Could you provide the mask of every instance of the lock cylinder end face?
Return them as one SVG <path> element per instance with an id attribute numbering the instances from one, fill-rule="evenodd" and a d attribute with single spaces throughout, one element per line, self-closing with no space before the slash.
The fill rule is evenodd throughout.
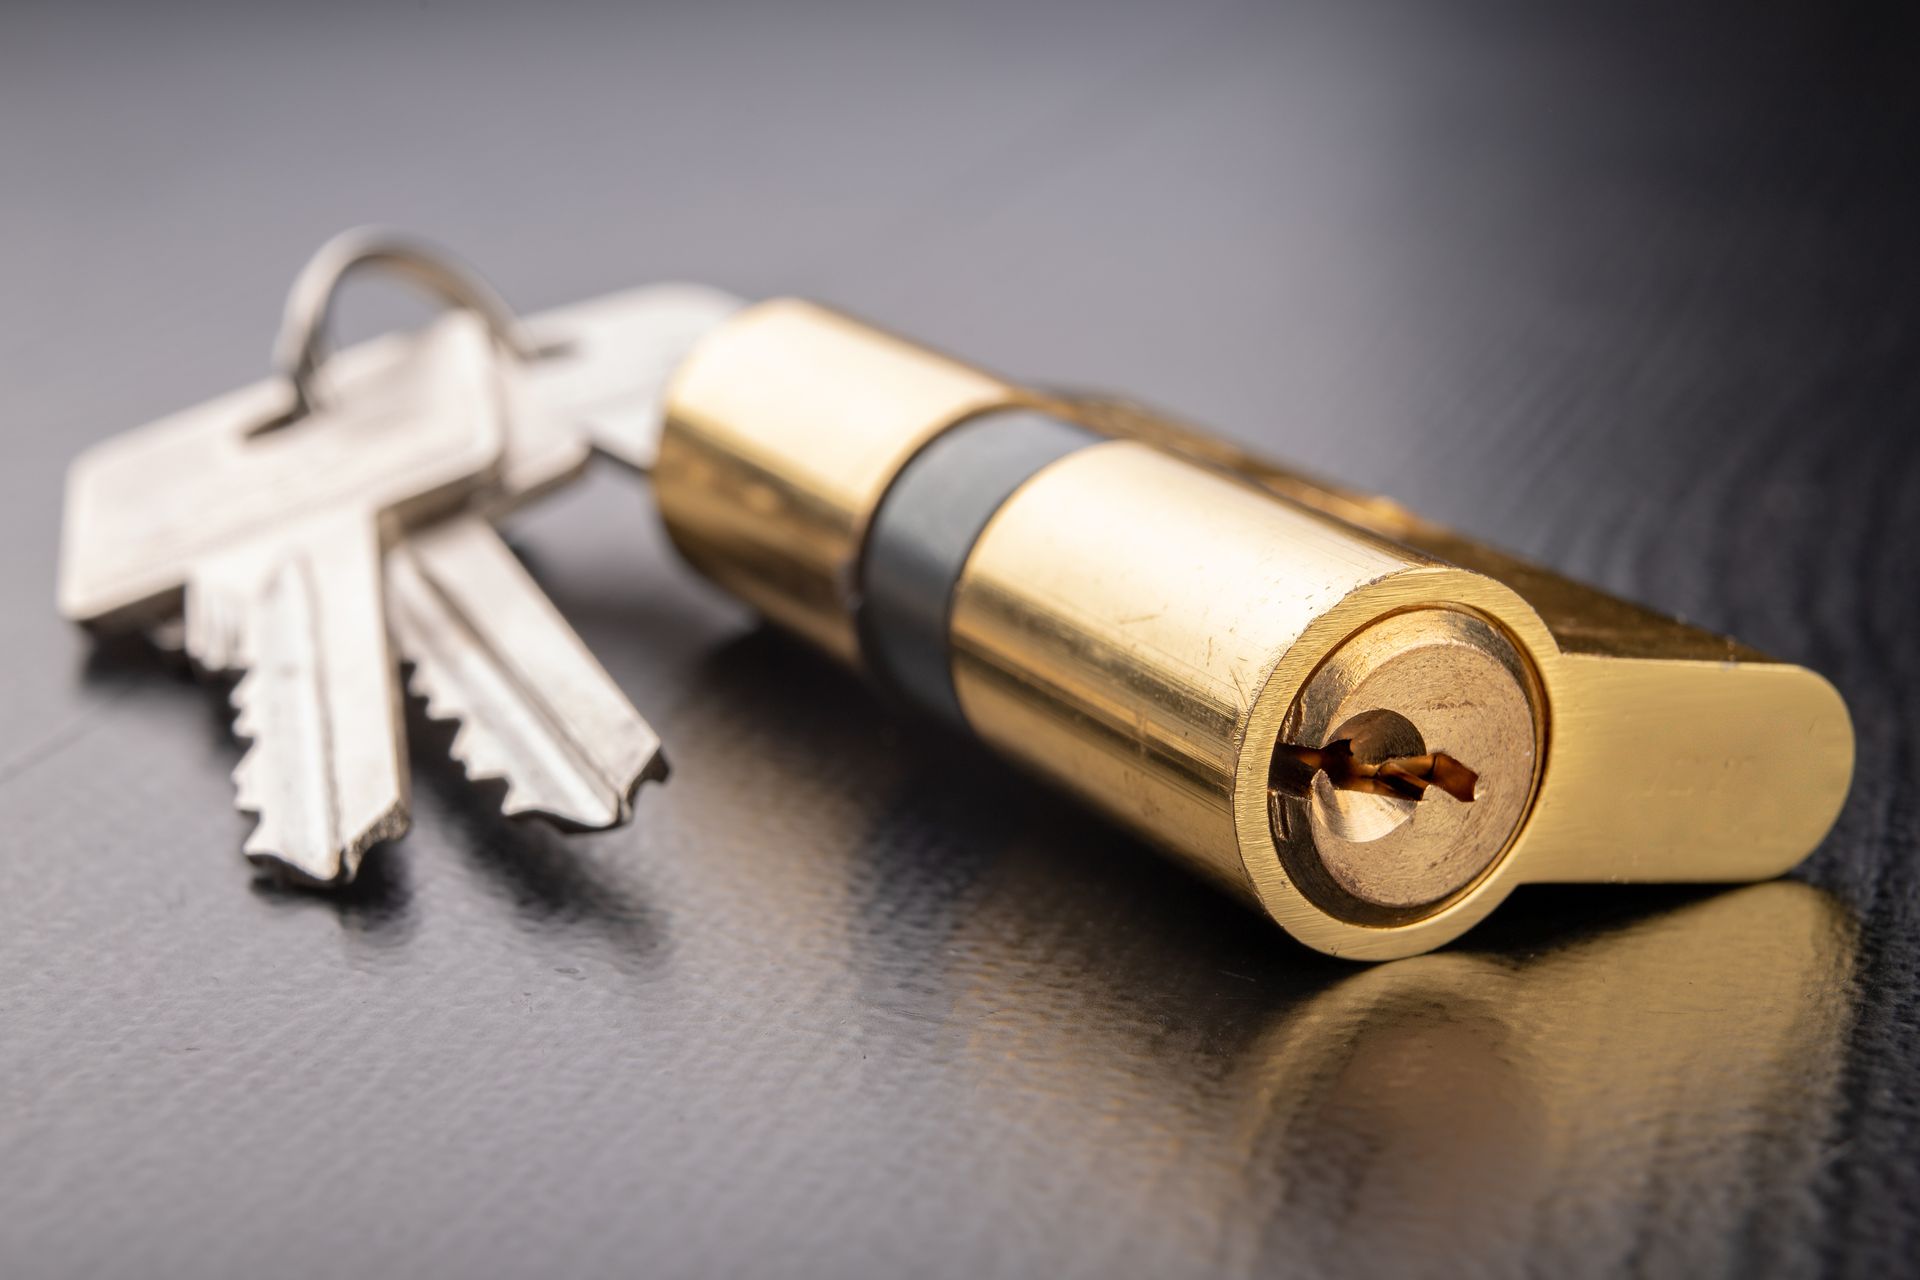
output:
<path id="1" fill-rule="evenodd" d="M 1478 615 L 1449 607 L 1411 609 L 1375 621 L 1340 644 L 1307 679 L 1285 718 L 1270 775 L 1270 819 L 1275 845 L 1288 876 L 1318 908 L 1353 924 L 1391 926 L 1426 917 L 1465 895 L 1495 867 L 1527 818 L 1540 773 L 1541 725 L 1539 684 L 1516 646 L 1501 629 Z"/>

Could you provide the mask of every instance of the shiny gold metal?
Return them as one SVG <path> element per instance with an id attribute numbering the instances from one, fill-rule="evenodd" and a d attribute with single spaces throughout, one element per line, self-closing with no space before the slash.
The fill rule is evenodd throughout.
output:
<path id="1" fill-rule="evenodd" d="M 774 300 L 748 308 L 698 345 L 675 376 L 654 474 L 656 500 L 676 546 L 694 566 L 767 616 L 847 662 L 857 662 L 855 569 L 867 523 L 897 471 L 923 443 L 963 418 L 986 409 L 1034 403 L 1037 399 L 1004 382 L 804 301 Z"/>
<path id="2" fill-rule="evenodd" d="M 695 565 L 776 620 L 857 666 L 861 542 L 888 485 L 921 446 L 952 425 L 997 406 L 1036 407 L 1115 437 L 1060 457 L 1020 484 L 979 534 L 952 593 L 949 623 L 953 685 L 964 720 L 983 738 L 1249 899 L 1307 944 L 1365 960 L 1416 954 L 1459 936 L 1522 882 L 1752 879 L 1777 875 L 1807 853 L 1833 822 L 1850 780 L 1854 742 L 1844 703 L 1819 675 L 1626 604 L 1421 521 L 1393 504 L 1307 481 L 1133 405 L 1034 394 L 808 304 L 784 301 L 752 307 L 705 339 L 671 389 L 656 484 L 668 530 Z"/>
<path id="3" fill-rule="evenodd" d="M 1470 762 L 1472 784 L 1461 798 L 1433 788 L 1412 793 L 1336 786 L 1336 776 L 1324 767 L 1309 771 L 1291 767 L 1293 756 L 1276 753 L 1269 796 L 1271 823 L 1282 861 L 1296 881 L 1349 916 L 1386 920 L 1446 899 L 1482 874 L 1514 836 L 1533 793 L 1539 757 L 1538 693 L 1525 661 L 1505 636 L 1476 615 L 1449 609 L 1418 609 L 1385 617 L 1344 642 L 1317 670 L 1297 697 L 1281 736 L 1285 743 L 1345 743 L 1354 757 L 1387 761 L 1428 756 L 1428 740 L 1447 743 L 1449 756 Z"/>

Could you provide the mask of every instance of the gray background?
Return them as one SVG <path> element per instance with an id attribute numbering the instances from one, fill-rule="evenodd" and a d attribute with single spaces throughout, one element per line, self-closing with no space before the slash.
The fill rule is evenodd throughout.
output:
<path id="1" fill-rule="evenodd" d="M 1914 860 L 1920 286 L 1916 24 L 1906 6 L 1738 6 L 1092 4 L 63 6 L 0 7 L 0 816 L 0 1270 L 9 1275 L 1043 1275 L 1885 1272 L 1920 1254 Z M 457 248 L 527 310 L 659 278 L 819 297 L 1019 376 L 1132 391 L 1298 462 L 1832 674 L 1856 711 L 1862 765 L 1840 828 L 1790 885 L 1726 894 L 1528 890 L 1461 947 L 1368 971 L 1323 962 L 1065 802 L 972 751 L 886 716 L 856 683 L 769 633 L 673 562 L 637 485 L 602 474 L 514 526 L 529 562 L 668 741 L 676 772 L 626 831 L 571 840 L 493 819 L 443 760 L 447 731 L 415 718 L 416 828 L 338 902 L 254 881 L 226 776 L 238 755 L 216 695 L 135 650 L 96 654 L 52 612 L 61 473 L 82 445 L 262 374 L 282 291 L 311 247 L 365 220 L 410 226 Z M 421 314 L 369 285 L 346 308 L 352 333 Z"/>

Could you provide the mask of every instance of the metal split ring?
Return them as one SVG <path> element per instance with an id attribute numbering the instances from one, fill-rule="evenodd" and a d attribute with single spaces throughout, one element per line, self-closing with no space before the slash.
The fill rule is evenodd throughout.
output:
<path id="1" fill-rule="evenodd" d="M 412 283 L 451 306 L 471 311 L 481 318 L 494 340 L 514 356 L 528 360 L 537 353 L 506 302 L 475 270 L 439 248 L 387 228 L 363 227 L 346 230 L 324 243 L 303 268 L 290 291 L 274 346 L 274 366 L 292 389 L 293 399 L 289 420 L 312 412 L 318 403 L 314 375 L 330 353 L 330 331 L 334 302 L 346 278 L 360 269 L 377 268 Z"/>

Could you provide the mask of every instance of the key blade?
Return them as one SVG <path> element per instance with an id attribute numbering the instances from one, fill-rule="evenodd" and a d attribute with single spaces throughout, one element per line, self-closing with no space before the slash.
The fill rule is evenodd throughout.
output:
<path id="1" fill-rule="evenodd" d="M 538 813 L 569 829 L 605 829 L 630 820 L 633 796 L 642 782 L 666 776 L 660 740 L 484 518 L 461 515 L 418 532 L 388 554 L 387 609 L 400 651 L 412 664 L 411 689 L 426 699 L 429 717 L 460 722 L 451 750 L 472 780 L 499 778 L 509 785 L 501 810 L 510 816 Z"/>
<path id="2" fill-rule="evenodd" d="M 742 299 L 710 287 L 688 284 L 660 284 L 623 291 L 541 313 L 527 319 L 525 327 L 543 354 L 526 371 L 534 398 L 583 429 L 597 450 L 642 473 L 649 472 L 657 455 L 666 386 L 682 358 L 706 334 L 747 304 Z"/>
<path id="3" fill-rule="evenodd" d="M 375 525 L 356 512 L 317 519 L 299 532 L 248 605 L 239 657 L 247 671 L 232 692 L 236 732 L 251 744 L 234 772 L 237 807 L 259 818 L 243 849 L 248 858 L 304 882 L 321 885 L 351 882 L 368 847 L 402 835 L 408 827 L 408 784 L 394 667 L 378 603 L 381 599 L 381 549 Z"/>

